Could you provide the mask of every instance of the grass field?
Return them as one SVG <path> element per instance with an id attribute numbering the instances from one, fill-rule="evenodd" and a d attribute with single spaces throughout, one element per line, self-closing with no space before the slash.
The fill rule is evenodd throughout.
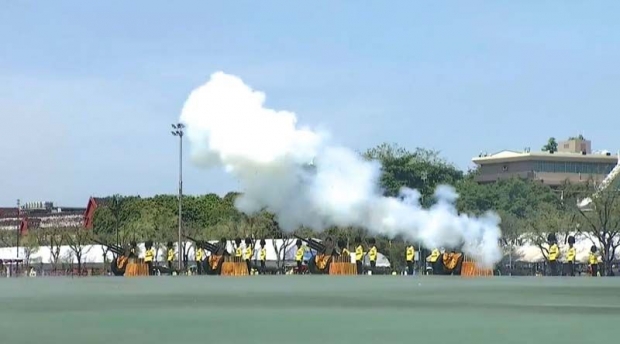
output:
<path id="1" fill-rule="evenodd" d="M 81 278 L 8 278 L 0 280 L 0 336 L 4 344 L 28 343 L 62 344 L 75 343 L 188 343 L 207 342 L 252 344 L 257 343 L 428 343 L 582 343 L 607 342 L 615 338 L 617 329 L 615 325 L 620 317 L 620 278 L 520 278 L 500 277 L 485 279 L 467 279 L 456 277 L 356 276 L 349 277 L 309 276 L 253 276 L 244 278 L 194 277 L 119 278 L 103 277 Z"/>

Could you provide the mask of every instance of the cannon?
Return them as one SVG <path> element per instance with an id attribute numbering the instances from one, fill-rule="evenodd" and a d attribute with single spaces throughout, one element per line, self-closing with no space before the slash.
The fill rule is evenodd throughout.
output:
<path id="1" fill-rule="evenodd" d="M 441 255 L 439 260 L 441 268 L 439 272 L 434 274 L 453 275 L 461 275 L 461 272 L 464 259 L 464 254 L 455 250 L 449 251 L 451 252 L 446 251 Z"/>
<path id="2" fill-rule="evenodd" d="M 308 261 L 308 271 L 312 274 L 329 274 L 331 262 L 340 257 L 340 252 L 334 246 L 333 240 L 329 236 L 325 240 L 323 244 L 311 238 L 306 239 L 299 236 L 295 235 L 296 238 L 306 243 L 310 249 L 316 251 L 316 255 L 313 255 Z M 350 260 L 348 260 L 349 264 Z"/>
<path id="3" fill-rule="evenodd" d="M 226 257 L 230 256 L 230 253 L 226 250 L 227 240 L 223 237 L 218 245 L 205 241 L 201 241 L 186 235 L 184 237 L 192 241 L 197 245 L 202 248 L 210 252 L 210 255 L 207 260 L 203 261 L 204 267 L 206 269 L 203 269 L 207 275 L 221 275 L 222 265 Z"/>
<path id="4" fill-rule="evenodd" d="M 125 249 L 119 246 L 112 244 L 105 243 L 97 240 L 92 240 L 96 243 L 103 246 L 106 246 L 116 257 L 112 260 L 110 268 L 112 273 L 116 276 L 123 276 L 130 258 L 136 258 L 135 249 L 133 251 L 131 248 Z"/>

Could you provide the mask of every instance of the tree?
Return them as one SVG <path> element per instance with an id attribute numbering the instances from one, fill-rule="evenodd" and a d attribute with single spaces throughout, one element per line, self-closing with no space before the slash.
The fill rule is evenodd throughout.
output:
<path id="1" fill-rule="evenodd" d="M 137 223 L 141 214 L 140 211 L 143 208 L 140 197 L 115 195 L 104 199 L 103 203 L 95 212 L 93 224 L 93 232 L 99 238 L 109 242 L 112 241 L 121 246 L 137 236 L 136 229 L 141 227 Z"/>
<path id="2" fill-rule="evenodd" d="M 547 236 L 551 233 L 555 234 L 559 243 L 566 243 L 569 235 L 574 234 L 575 228 L 573 220 L 574 218 L 571 213 L 561 208 L 556 207 L 550 204 L 544 204 L 538 209 L 532 211 L 527 218 L 528 231 L 525 234 L 527 240 L 538 247 L 546 261 L 548 258 L 548 251 Z"/>
<path id="3" fill-rule="evenodd" d="M 66 229 L 67 228 L 63 228 L 59 222 L 56 222 L 51 227 L 39 229 L 39 231 L 42 238 L 42 242 L 49 246 L 50 252 L 50 263 L 55 271 L 59 262 L 61 250 L 64 240 L 64 236 L 63 234 Z"/>
<path id="4" fill-rule="evenodd" d="M 78 272 L 80 275 L 82 271 L 83 255 L 88 253 L 93 246 L 85 247 L 91 242 L 93 233 L 89 230 L 82 228 L 72 228 L 72 230 L 68 230 L 64 232 L 64 239 L 67 244 L 73 253 L 78 265 Z"/>
<path id="5" fill-rule="evenodd" d="M 363 155 L 366 159 L 375 160 L 381 163 L 382 171 L 380 183 L 384 191 L 384 195 L 394 197 L 399 195 L 401 188 L 406 187 L 418 190 L 422 196 L 422 204 L 426 206 L 431 206 L 434 200 L 430 196 L 434 193 L 436 187 L 441 184 L 449 184 L 453 185 L 463 178 L 463 173 L 451 164 L 440 158 L 439 153 L 435 151 L 418 148 L 412 153 L 403 148 L 385 143 L 374 148 L 368 150 Z"/>
<path id="6" fill-rule="evenodd" d="M 30 232 L 22 236 L 20 241 L 23 248 L 24 255 L 24 259 L 26 264 L 26 268 L 30 266 L 29 262 L 32 254 L 36 253 L 39 249 L 40 245 L 40 241 L 36 233 Z"/>
<path id="7" fill-rule="evenodd" d="M 139 223 L 141 227 L 139 231 L 141 241 L 152 240 L 156 251 L 156 257 L 158 256 L 159 248 L 167 241 L 173 241 L 177 238 L 176 234 L 177 214 L 175 214 L 173 210 L 163 205 L 152 200 L 144 200 L 144 206 L 140 210 L 142 214 L 141 214 Z"/>
<path id="8" fill-rule="evenodd" d="M 617 187 L 610 187 L 600 191 L 591 197 L 592 202 L 588 209 L 583 209 L 571 204 L 578 213 L 576 220 L 579 225 L 579 231 L 594 240 L 593 241 L 600 249 L 605 270 L 608 275 L 612 275 L 612 263 L 615 257 L 618 246 L 620 246 L 620 192 Z M 593 195 L 596 189 L 591 182 L 581 188 L 587 190 L 589 194 Z"/>
<path id="9" fill-rule="evenodd" d="M 0 230 L 0 245 L 3 247 L 9 247 L 16 246 L 16 240 L 17 236 L 15 230 Z"/>
<path id="10" fill-rule="evenodd" d="M 555 138 L 554 137 L 550 137 L 547 143 L 547 144 L 544 145 L 541 150 L 544 151 L 548 152 L 552 154 L 558 151 L 558 145 Z"/>
<path id="11" fill-rule="evenodd" d="M 534 181 L 516 178 L 506 179 L 488 184 L 478 184 L 473 179 L 465 177 L 456 187 L 460 197 L 457 201 L 457 207 L 459 211 L 476 214 L 481 214 L 487 211 L 494 211 L 501 217 L 502 240 L 506 253 L 511 253 L 514 246 L 522 245 L 525 240 L 530 241 L 543 248 L 547 238 L 541 233 L 548 232 L 549 218 L 541 218 L 551 214 L 558 215 L 558 210 L 562 204 L 554 191 L 548 187 Z M 556 209 L 550 213 L 545 213 L 542 209 Z"/>

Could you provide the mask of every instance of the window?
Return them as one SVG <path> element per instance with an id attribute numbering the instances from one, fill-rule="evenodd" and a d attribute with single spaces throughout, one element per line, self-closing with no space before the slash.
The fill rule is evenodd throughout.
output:
<path id="1" fill-rule="evenodd" d="M 579 173 L 588 175 L 593 174 L 609 174 L 616 164 L 600 163 L 572 162 L 560 162 L 538 161 L 533 162 L 533 168 L 535 172 L 558 173 Z"/>

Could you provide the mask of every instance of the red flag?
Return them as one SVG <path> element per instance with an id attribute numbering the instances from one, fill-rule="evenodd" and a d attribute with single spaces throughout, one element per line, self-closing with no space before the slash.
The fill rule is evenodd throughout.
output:
<path id="1" fill-rule="evenodd" d="M 28 230 L 28 222 L 26 218 L 25 218 L 21 220 L 20 225 L 19 231 L 20 235 L 24 235 L 27 234 Z"/>

